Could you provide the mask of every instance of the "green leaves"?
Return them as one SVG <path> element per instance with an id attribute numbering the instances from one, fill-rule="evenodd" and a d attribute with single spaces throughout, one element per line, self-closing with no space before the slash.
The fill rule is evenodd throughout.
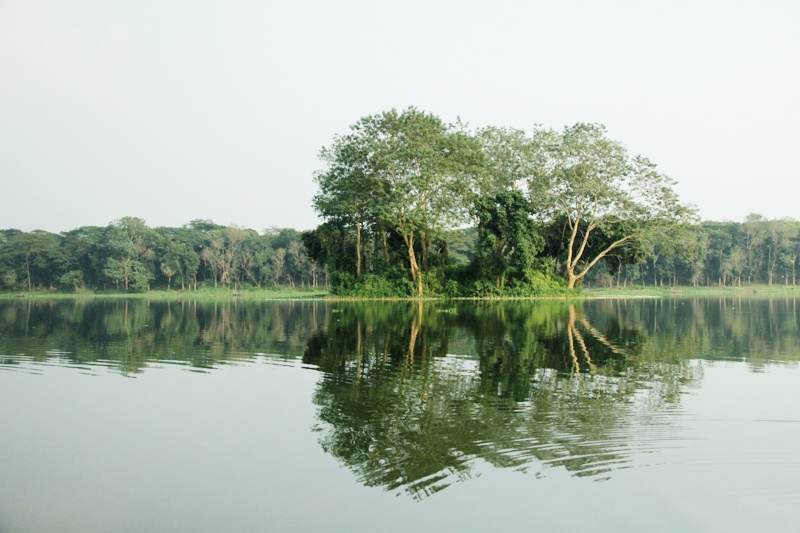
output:
<path id="1" fill-rule="evenodd" d="M 630 157 L 622 144 L 606 137 L 605 127 L 598 124 L 579 123 L 564 129 L 560 134 L 550 130 L 536 130 L 533 136 L 535 170 L 528 183 L 530 198 L 544 220 L 554 220 L 562 216 L 570 230 L 565 233 L 564 273 L 571 288 L 604 257 L 618 248 L 634 245 L 636 241 L 642 242 L 693 220 L 693 211 L 680 203 L 673 190 L 674 182 L 657 171 L 655 164 L 641 156 Z M 615 239 L 598 248 L 597 244 L 598 229 L 604 236 L 615 235 Z"/>
<path id="2" fill-rule="evenodd" d="M 473 188 L 473 182 L 483 171 L 483 153 L 479 142 L 460 125 L 447 125 L 440 118 L 412 107 L 399 113 L 396 109 L 362 118 L 352 126 L 349 134 L 336 137 L 331 146 L 322 150 L 321 157 L 327 168 L 315 175 L 320 191 L 314 198 L 314 207 L 328 223 L 336 223 L 356 237 L 342 236 L 342 246 L 355 240 L 356 277 L 363 274 L 362 265 L 369 262 L 374 270 L 380 262 L 377 258 L 362 258 L 363 243 L 370 244 L 378 255 L 381 248 L 385 257 L 400 251 L 406 253 L 410 278 L 415 282 L 417 294 L 421 297 L 424 291 L 423 271 L 428 270 L 427 255 L 445 230 L 466 220 L 469 204 L 466 197 Z M 396 233 L 402 240 L 389 239 L 387 233 Z"/>
<path id="3" fill-rule="evenodd" d="M 656 235 L 663 244 L 672 230 L 693 220 L 693 211 L 679 202 L 671 179 L 658 172 L 655 164 L 641 156 L 630 157 L 622 144 L 608 137 L 604 125 L 580 122 L 559 132 L 537 127 L 530 136 L 518 129 L 489 127 L 470 133 L 463 124 L 447 125 L 437 117 L 411 107 L 401 112 L 393 110 L 362 118 L 320 154 L 328 168 L 316 175 L 320 190 L 313 203 L 324 219 L 356 237 L 342 236 L 340 249 L 346 249 L 345 243 L 355 241 L 355 277 L 371 271 L 362 267 L 380 262 L 363 257 L 362 237 L 382 238 L 386 264 L 389 257 L 387 231 L 402 237 L 392 244 L 407 251 L 410 276 L 417 286 L 417 295 L 423 295 L 423 277 L 432 245 L 444 231 L 462 226 L 470 213 L 480 229 L 475 267 L 484 282 L 490 280 L 499 288 L 509 281 L 527 282 L 543 270 L 542 264 L 558 264 L 571 289 L 602 259 L 612 253 L 618 261 L 635 261 Z M 537 229 L 563 223 L 562 243 L 548 242 L 548 250 L 555 253 L 547 263 L 539 256 L 544 246 Z"/>
<path id="4" fill-rule="evenodd" d="M 532 281 L 537 256 L 543 247 L 543 241 L 531 217 L 530 205 L 519 190 L 501 192 L 493 197 L 479 197 L 475 202 L 473 209 L 478 222 L 478 239 L 475 264 L 480 279 L 494 280 L 497 288 L 502 290 L 509 281 L 524 283 Z"/>

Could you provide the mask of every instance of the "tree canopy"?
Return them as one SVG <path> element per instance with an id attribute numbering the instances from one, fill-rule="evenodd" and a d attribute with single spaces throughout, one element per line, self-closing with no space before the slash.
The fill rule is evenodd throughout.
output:
<path id="1" fill-rule="evenodd" d="M 360 277 L 373 281 L 376 277 L 404 292 L 396 267 L 402 254 L 407 265 L 405 276 L 413 288 L 409 293 L 420 297 L 431 292 L 448 294 L 454 290 L 449 280 L 461 282 L 456 290 L 484 292 L 488 286 L 502 294 L 508 280 L 527 286 L 522 292 L 535 292 L 537 287 L 552 286 L 552 276 L 562 276 L 566 288 L 574 288 L 602 259 L 613 256 L 618 266 L 636 261 L 655 238 L 663 244 L 693 220 L 693 211 L 681 203 L 673 189 L 674 183 L 643 156 L 630 156 L 622 144 L 608 138 L 603 125 L 579 123 L 560 132 L 536 127 L 530 136 L 519 129 L 489 127 L 472 132 L 463 124 L 448 125 L 435 116 L 410 107 L 402 112 L 394 110 L 362 118 L 320 153 L 325 168 L 315 175 L 320 190 L 313 203 L 326 224 L 320 227 L 329 240 L 327 257 L 334 258 L 331 227 L 339 227 L 339 250 L 352 249 L 354 268 L 333 276 L 343 286 L 358 287 Z M 445 235 L 473 223 L 478 235 L 472 268 L 460 274 L 449 259 Z M 555 243 L 558 232 L 552 229 L 563 223 L 560 241 Z M 340 259 L 327 264 L 341 269 Z M 550 235 L 546 247 L 541 235 Z"/>
<path id="2" fill-rule="evenodd" d="M 429 270 L 429 257 L 439 237 L 445 229 L 466 220 L 468 207 L 462 199 L 472 187 L 471 177 L 482 169 L 483 155 L 479 141 L 455 125 L 446 124 L 439 118 L 411 107 L 399 113 L 396 109 L 363 118 L 352 126 L 349 134 L 335 138 L 331 146 L 323 149 L 320 157 L 327 167 L 315 176 L 320 190 L 313 203 L 323 219 L 353 227 L 355 232 L 356 276 L 362 275 L 362 243 L 365 226 L 373 233 L 381 234 L 385 256 L 390 254 L 387 232 L 393 232 L 402 240 L 410 277 L 417 296 L 423 296 L 425 290 L 424 273 Z"/>
<path id="3" fill-rule="evenodd" d="M 533 134 L 533 172 L 528 181 L 530 199 L 543 221 L 551 221 L 561 217 L 566 223 L 564 272 L 569 288 L 573 287 L 604 257 L 618 248 L 635 245 L 659 235 L 664 239 L 672 231 L 693 221 L 693 211 L 681 203 L 673 189 L 675 182 L 657 171 L 656 165 L 642 156 L 630 157 L 622 144 L 607 138 L 603 125 L 578 123 L 559 133 L 552 130 L 538 129 Z M 616 237 L 601 247 L 591 246 L 601 232 Z"/>

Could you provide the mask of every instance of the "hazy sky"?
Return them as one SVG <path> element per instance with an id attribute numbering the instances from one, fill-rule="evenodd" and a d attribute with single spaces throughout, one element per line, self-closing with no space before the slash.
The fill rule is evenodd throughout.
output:
<path id="1" fill-rule="evenodd" d="M 676 181 L 682 200 L 697 206 L 703 219 L 740 221 L 749 213 L 800 218 L 800 1 L 780 1 L 611 1 L 354 1 L 0 0 L 0 228 L 63 231 L 86 225 L 104 225 L 122 216 L 140 216 L 151 226 L 178 226 L 198 218 L 259 229 L 274 226 L 308 229 L 319 223 L 311 207 L 318 150 L 363 116 L 413 105 L 453 122 L 458 116 L 474 127 L 493 125 L 530 129 L 535 123 L 558 129 L 579 121 L 605 123 L 610 137 L 647 156 Z"/>

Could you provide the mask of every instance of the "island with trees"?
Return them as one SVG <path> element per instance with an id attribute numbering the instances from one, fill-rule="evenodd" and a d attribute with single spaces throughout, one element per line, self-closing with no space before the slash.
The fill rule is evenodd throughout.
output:
<path id="1" fill-rule="evenodd" d="M 770 220 L 752 214 L 742 222 L 700 222 L 694 209 L 678 200 L 674 182 L 642 155 L 630 155 L 623 144 L 609 137 L 603 125 L 579 123 L 559 131 L 537 127 L 530 132 L 497 126 L 473 130 L 463 123 L 448 124 L 435 115 L 411 107 L 363 117 L 320 151 L 322 168 L 313 176 L 319 190 L 312 200 L 322 224 L 310 231 L 273 227 L 263 232 L 196 219 L 180 227 L 150 227 L 140 218 L 123 217 L 105 226 L 82 227 L 62 233 L 0 229 L 0 290 L 19 292 L 42 290 L 74 292 L 108 290 L 143 292 L 156 288 L 181 291 L 215 286 L 232 289 L 287 287 L 325 287 L 334 295 L 360 297 L 521 297 L 569 293 L 583 286 L 722 286 L 759 284 L 796 286 L 800 248 L 800 223 L 791 219 Z"/>

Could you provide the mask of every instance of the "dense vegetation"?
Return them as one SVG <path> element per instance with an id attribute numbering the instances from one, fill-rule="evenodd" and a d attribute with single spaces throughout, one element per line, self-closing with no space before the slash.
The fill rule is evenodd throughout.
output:
<path id="1" fill-rule="evenodd" d="M 271 229 L 262 233 L 233 226 L 224 227 L 205 220 L 196 220 L 179 228 L 162 227 L 150 228 L 140 218 L 124 217 L 104 227 L 83 227 L 58 234 L 42 231 L 24 232 L 12 229 L 0 230 L 0 290 L 29 291 L 40 289 L 58 289 L 69 291 L 118 289 L 128 291 L 144 291 L 154 288 L 194 290 L 200 287 L 224 287 L 236 290 L 247 287 L 314 286 L 325 282 L 324 272 L 306 253 L 297 231 L 292 229 Z"/>
<path id="2" fill-rule="evenodd" d="M 199 287 L 254 288 L 330 285 L 333 294 L 368 297 L 441 296 L 527 296 L 568 291 L 578 286 L 796 284 L 800 241 L 800 224 L 792 220 L 768 220 L 753 214 L 743 222 L 698 222 L 693 210 L 680 202 L 673 190 L 674 183 L 643 156 L 630 156 L 622 144 L 607 137 L 603 125 L 579 123 L 560 132 L 536 127 L 533 132 L 493 127 L 471 131 L 463 124 L 446 124 L 436 116 L 411 108 L 400 112 L 393 110 L 363 118 L 320 153 L 324 168 L 314 176 L 319 190 L 312 202 L 324 223 L 304 234 L 291 229 L 252 230 L 197 220 L 178 228 L 149 228 L 142 219 L 125 217 L 103 227 L 83 227 L 59 234 L 0 229 L 0 290 L 13 291 L 44 289 L 145 291 L 155 288 L 193 290 Z"/>
<path id="3" fill-rule="evenodd" d="M 260 234 L 253 230 L 220 226 L 204 221 L 194 221 L 180 228 L 148 228 L 141 219 L 123 218 L 104 227 L 83 227 L 59 234 L 37 231 L 0 230 L 0 291 L 22 291 L 58 289 L 65 291 L 124 289 L 126 271 L 128 291 L 143 291 L 153 288 L 192 290 L 201 287 L 220 287 L 233 289 L 324 286 L 327 282 L 326 269 L 309 257 L 301 241 L 314 232 L 301 233 L 291 229 L 273 229 Z M 648 248 L 638 250 L 637 261 L 620 264 L 617 257 L 601 261 L 585 278 L 585 284 L 593 287 L 640 286 L 741 286 L 759 284 L 796 286 L 800 279 L 800 222 L 791 219 L 769 220 L 753 214 L 743 222 L 704 222 L 691 225 L 682 242 L 654 240 Z M 484 281 L 488 295 L 497 286 L 509 287 L 522 277 L 525 264 L 543 260 L 529 254 L 545 238 L 531 231 L 519 231 L 507 254 L 496 252 L 510 247 L 480 236 L 476 228 L 445 232 L 445 243 L 451 263 L 450 272 L 466 276 L 471 268 L 480 268 L 496 277 Z M 386 289 L 386 283 L 376 276 L 365 273 L 359 278 L 361 291 Z M 533 221 L 522 216 L 513 221 L 495 217 L 494 224 L 520 225 L 523 230 Z M 136 256 L 121 253 L 119 242 L 112 244 L 121 233 L 128 235 L 128 250 L 136 249 Z M 480 231 L 491 233 L 492 225 L 484 222 Z M 135 236 L 137 231 L 150 237 L 144 240 Z"/>
<path id="4" fill-rule="evenodd" d="M 588 280 L 593 286 L 662 285 L 705 286 L 740 286 L 758 284 L 795 286 L 798 282 L 800 250 L 800 222 L 790 219 L 769 220 L 757 214 L 751 214 L 742 222 L 705 222 L 691 226 L 690 231 L 679 240 L 663 242 L 656 240 L 644 252 L 637 262 L 617 267 L 607 263 L 596 270 Z"/>
<path id="5" fill-rule="evenodd" d="M 688 233 L 694 212 L 680 203 L 672 189 L 673 183 L 643 156 L 630 156 L 622 144 L 607 138 L 603 125 L 577 124 L 560 132 L 538 128 L 530 135 L 518 130 L 491 127 L 472 132 L 463 124 L 446 124 L 436 116 L 411 108 L 401 112 L 395 110 L 363 118 L 320 153 L 326 167 L 315 176 L 319 189 L 313 204 L 325 222 L 303 238 L 310 256 L 327 266 L 335 293 L 370 296 L 439 295 L 487 296 L 494 295 L 529 295 L 575 288 L 602 262 L 614 268 L 640 261 L 654 241 L 676 246 Z M 469 225 L 475 228 L 468 263 L 460 265 L 450 255 L 454 237 Z"/>

